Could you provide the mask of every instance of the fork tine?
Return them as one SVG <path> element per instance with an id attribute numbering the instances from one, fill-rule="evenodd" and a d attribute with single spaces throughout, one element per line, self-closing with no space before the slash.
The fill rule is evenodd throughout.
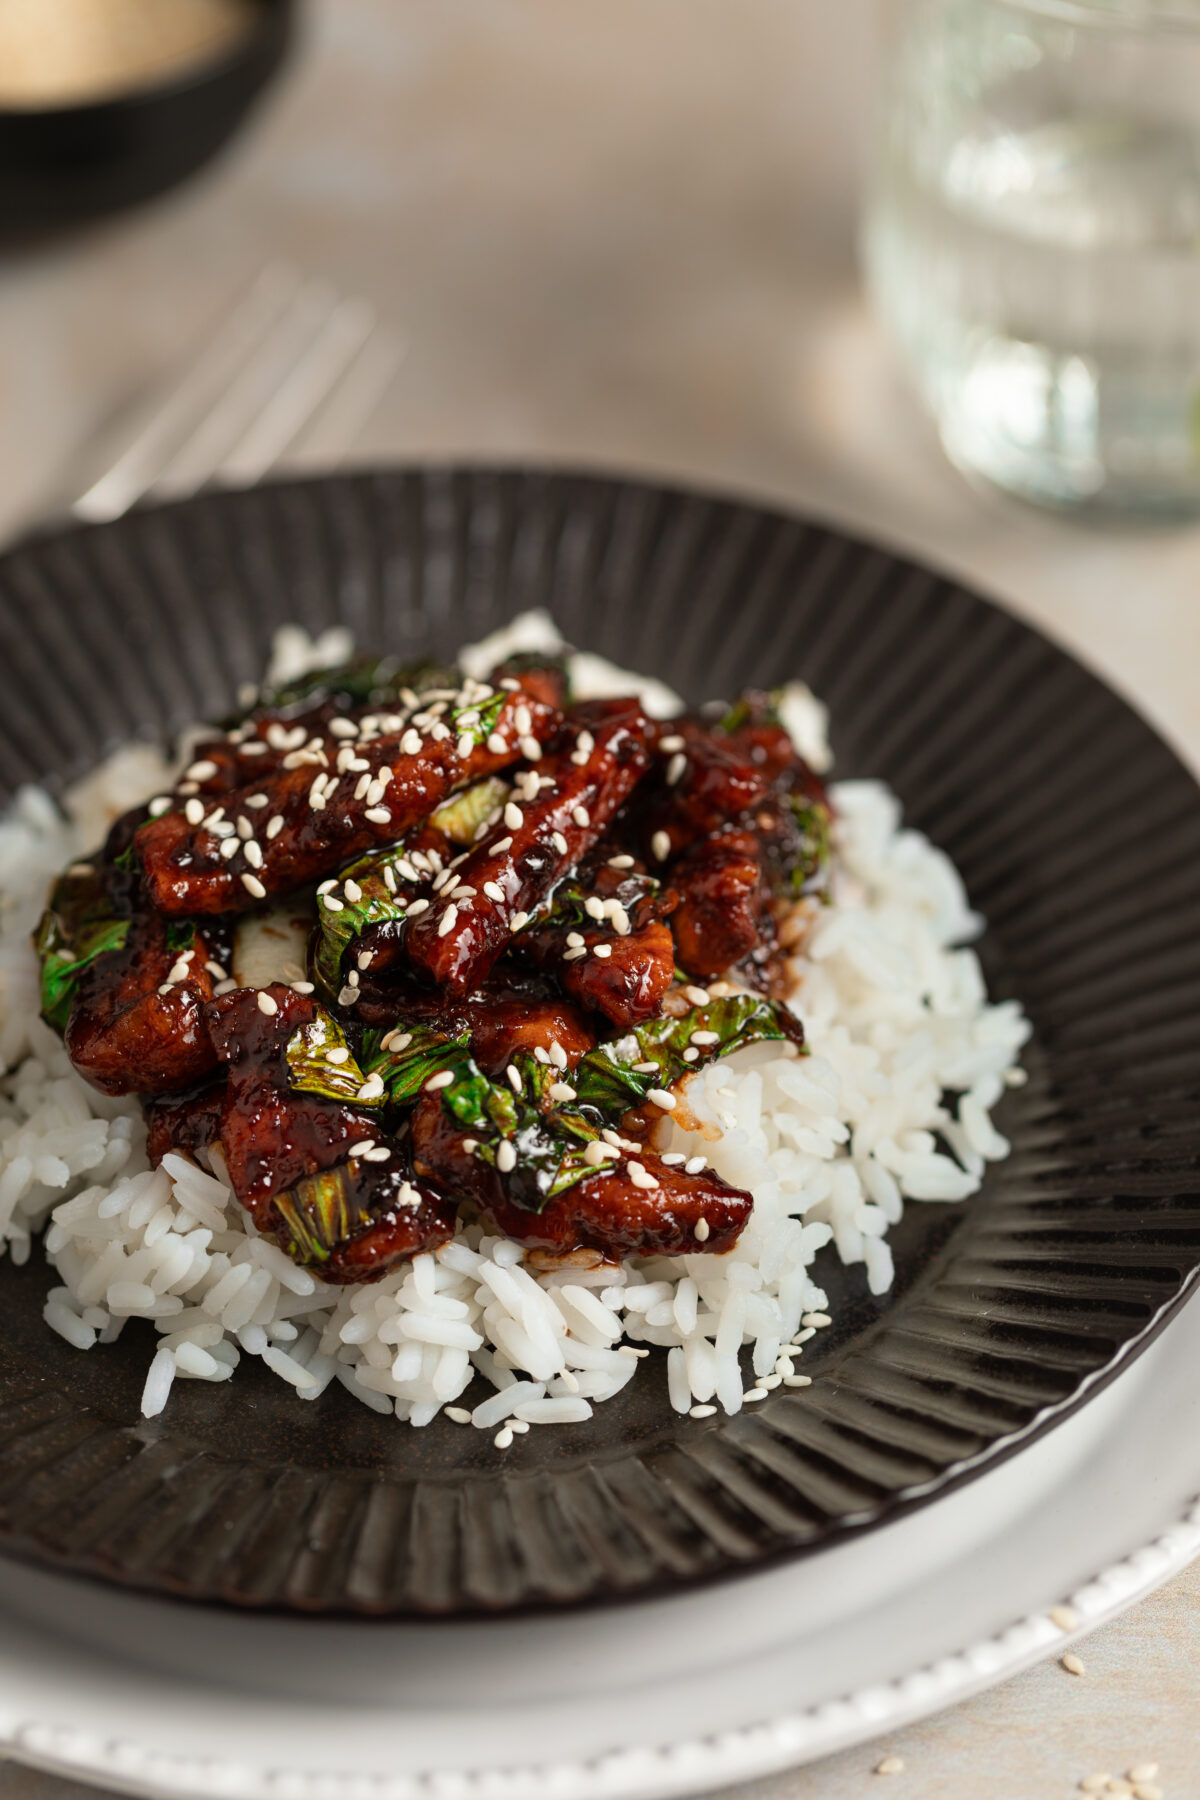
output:
<path id="1" fill-rule="evenodd" d="M 288 463 L 301 466 L 334 468 L 343 462 L 385 394 L 408 348 L 403 339 L 389 328 L 379 325 L 365 342 L 355 359 L 347 366 L 341 378 L 289 448 Z"/>
<path id="2" fill-rule="evenodd" d="M 238 372 L 294 298 L 301 278 L 285 264 L 269 265 L 218 324 L 199 355 L 157 405 L 129 445 L 96 482 L 74 500 L 70 509 L 74 516 L 93 523 L 118 518 L 151 490 L 160 471 L 220 395 L 228 391 Z"/>
<path id="3" fill-rule="evenodd" d="M 320 279 L 303 283 L 272 328 L 180 448 L 174 453 L 151 486 L 155 497 L 171 497 L 195 492 L 209 482 L 306 353 L 340 300 L 332 285 Z"/>
<path id="4" fill-rule="evenodd" d="M 257 482 L 276 464 L 338 384 L 367 341 L 376 325 L 375 310 L 365 301 L 346 298 L 334 306 L 306 350 L 236 444 L 226 454 L 213 476 L 231 484 Z"/>

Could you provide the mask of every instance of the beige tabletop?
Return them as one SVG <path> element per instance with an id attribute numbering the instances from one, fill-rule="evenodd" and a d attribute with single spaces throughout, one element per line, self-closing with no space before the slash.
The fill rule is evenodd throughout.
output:
<path id="1" fill-rule="evenodd" d="M 372 299 L 406 336 L 408 355 L 360 443 L 362 455 L 535 457 L 661 473 L 766 496 L 845 522 L 964 574 L 1061 638 L 1127 694 L 1200 766 L 1200 529 L 1161 535 L 1089 530 L 970 490 L 948 467 L 902 385 L 855 283 L 856 197 L 877 69 L 877 6 L 870 0 L 320 0 L 310 11 L 306 46 L 283 85 L 227 157 L 190 186 L 136 214 L 0 259 L 0 528 L 61 497 L 65 465 L 114 410 L 177 356 L 266 261 L 281 256 Z M 1085 1774 L 1156 1760 L 1171 1798 L 1200 1795 L 1200 1566 L 1084 1644 L 1085 1677 L 1072 1678 L 1053 1662 L 892 1739 L 738 1791 L 738 1800 L 1061 1800 Z M 62 1800 L 84 1790 L 7 1765 L 0 1772 L 0 1800 Z M 871 1772 L 886 1752 L 903 1758 L 902 1774 Z"/>

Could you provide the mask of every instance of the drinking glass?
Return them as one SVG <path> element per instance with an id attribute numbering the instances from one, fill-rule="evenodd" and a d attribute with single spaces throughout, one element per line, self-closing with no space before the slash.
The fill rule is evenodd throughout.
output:
<path id="1" fill-rule="evenodd" d="M 1200 515 L 1200 0 L 907 0 L 898 7 L 891 80 L 865 224 L 865 262 L 876 304 L 936 421 L 947 453 L 958 466 L 1033 501 L 1120 514 Z"/>

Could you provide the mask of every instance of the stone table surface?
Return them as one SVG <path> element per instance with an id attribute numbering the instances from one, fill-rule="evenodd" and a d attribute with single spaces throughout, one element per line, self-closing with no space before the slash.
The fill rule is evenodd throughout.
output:
<path id="1" fill-rule="evenodd" d="M 65 469 L 116 409 L 174 363 L 258 268 L 279 256 L 369 297 L 406 337 L 408 354 L 358 444 L 358 455 L 547 459 L 661 474 L 775 499 L 848 524 L 960 573 L 1057 636 L 1137 703 L 1194 764 L 1200 765 L 1200 529 L 1156 534 L 1086 527 L 971 490 L 948 466 L 900 380 L 857 285 L 853 252 L 857 201 L 879 63 L 880 0 L 405 0 L 312 0 L 303 48 L 281 86 L 223 160 L 185 188 L 133 214 L 0 255 L 0 528 L 13 527 L 62 498 Z M 962 1800 L 1059 1800 L 1086 1773 L 1156 1759 L 1168 1796 L 1200 1795 L 1200 1568 L 1195 1567 L 1087 1642 L 1085 1679 L 1070 1679 L 1053 1661 L 896 1737 L 736 1791 L 738 1800 Z M 88 1791 L 9 1764 L 0 1769 L 0 1800 L 69 1800 Z M 871 1773 L 885 1751 L 904 1759 L 901 1775 Z"/>

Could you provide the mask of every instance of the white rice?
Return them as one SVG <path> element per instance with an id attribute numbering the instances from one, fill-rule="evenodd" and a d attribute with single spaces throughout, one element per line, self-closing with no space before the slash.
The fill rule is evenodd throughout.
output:
<path id="1" fill-rule="evenodd" d="M 43 791 L 23 789 L 0 831 L 0 1250 L 22 1264 L 39 1229 L 59 1280 L 46 1298 L 45 1323 L 80 1351 L 115 1340 L 132 1317 L 151 1321 L 160 1341 L 148 1361 L 142 1413 L 161 1413 L 175 1378 L 228 1381 L 243 1356 L 256 1357 L 308 1401 L 337 1381 L 362 1404 L 421 1427 L 442 1411 L 511 1442 L 511 1430 L 581 1421 L 633 1379 L 649 1345 L 666 1348 L 670 1401 L 678 1412 L 734 1411 L 780 1384 L 808 1385 L 795 1367 L 828 1302 L 810 1274 L 816 1253 L 828 1244 L 881 1295 L 894 1275 L 887 1234 L 909 1200 L 961 1201 L 978 1190 L 986 1164 L 1009 1153 L 989 1116 L 1005 1085 L 1022 1079 L 1015 1062 L 1030 1029 L 1016 1004 L 989 1005 L 971 940 L 980 929 L 952 863 L 917 832 L 903 829 L 895 797 L 877 781 L 836 784 L 832 904 L 802 903 L 790 923 L 797 994 L 811 1055 L 761 1044 L 692 1077 L 685 1102 L 694 1131 L 665 1118 L 657 1148 L 703 1154 L 723 1177 L 754 1192 L 754 1214 L 732 1253 L 635 1260 L 620 1268 L 575 1265 L 535 1277 L 518 1245 L 474 1226 L 375 1283 L 331 1288 L 260 1236 L 230 1193 L 219 1147 L 207 1173 L 182 1154 L 150 1171 L 138 1103 L 102 1097 L 72 1070 L 59 1039 L 37 1018 L 38 980 L 29 938 L 54 873 L 97 843 L 113 816 L 171 783 L 174 767 L 144 744 L 121 750 L 68 796 L 66 820 Z M 276 644 L 275 675 L 286 678 L 345 656 L 344 638 L 328 633 L 315 646 L 293 627 Z M 784 712 L 791 732 L 817 767 L 828 761 L 822 708 L 796 683 Z M 547 647 L 554 627 L 530 617 L 478 650 L 467 668 L 482 670 L 511 647 Z M 628 691 L 638 682 L 589 657 L 579 670 L 592 692 Z M 494 1392 L 467 1412 L 454 1404 L 478 1377 Z M 653 711 L 667 716 L 680 702 L 652 683 Z M 753 1385 L 744 1385 L 739 1355 L 748 1345 Z"/>

